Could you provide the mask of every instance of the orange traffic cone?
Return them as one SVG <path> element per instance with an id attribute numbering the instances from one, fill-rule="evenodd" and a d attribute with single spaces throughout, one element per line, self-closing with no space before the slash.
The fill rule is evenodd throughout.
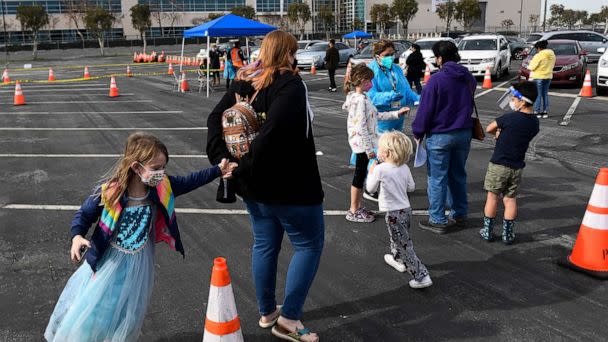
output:
<path id="1" fill-rule="evenodd" d="M 220 70 L 223 71 L 224 71 L 225 67 L 224 59 L 221 59 L 220 62 Z"/>
<path id="2" fill-rule="evenodd" d="M 311 65 L 311 71 L 310 71 L 312 75 L 316 75 L 317 72 L 316 67 L 314 63 L 314 61 Z"/>
<path id="3" fill-rule="evenodd" d="M 601 279 L 608 279 L 608 168 L 601 168 L 598 175 L 584 216 L 579 230 L 577 239 L 571 253 L 563 264 L 573 269 Z"/>
<path id="4" fill-rule="evenodd" d="M 90 79 L 90 75 L 89 73 L 88 66 L 85 66 L 84 73 L 84 79 Z"/>
<path id="5" fill-rule="evenodd" d="M 584 97 L 592 97 L 593 95 L 593 91 L 592 87 L 590 71 L 587 69 L 584 80 L 582 88 L 579 94 L 579 96 Z"/>
<path id="6" fill-rule="evenodd" d="M 483 89 L 492 89 L 493 87 L 491 77 L 491 73 L 489 65 L 486 69 L 482 86 Z"/>
<path id="7" fill-rule="evenodd" d="M 132 70 L 131 72 L 130 66 L 127 66 L 127 70 L 126 73 L 127 77 L 132 77 L 133 75 Z"/>
<path id="8" fill-rule="evenodd" d="M 222 341 L 239 342 L 244 341 L 241 329 L 240 320 L 237 311 L 230 277 L 225 258 L 219 257 L 214 260 L 214 265 L 212 269 L 211 281 L 205 321 L 205 329 L 203 338 L 203 342 L 218 342 Z"/>
<path id="9" fill-rule="evenodd" d="M 137 53 L 135 51 L 133 57 L 133 62 L 137 63 L 138 61 Z"/>
<path id="10" fill-rule="evenodd" d="M 119 91 L 117 87 L 116 81 L 114 76 L 111 76 L 111 81 L 109 93 L 109 97 L 118 97 L 119 95 Z"/>
<path id="11" fill-rule="evenodd" d="M 48 82 L 49 81 L 55 81 L 55 78 L 54 73 L 52 69 L 53 68 L 49 68 Z"/>
<path id="12" fill-rule="evenodd" d="M 19 81 L 16 81 L 15 85 L 14 104 L 15 106 L 24 105 L 25 105 L 25 98 L 22 91 Z"/>
<path id="13" fill-rule="evenodd" d="M 168 75 L 173 75 L 174 73 L 174 72 L 173 68 L 172 63 L 169 63 L 168 69 L 167 72 Z"/>
<path id="14" fill-rule="evenodd" d="M 423 82 L 425 84 L 427 84 L 430 79 L 431 75 L 431 73 L 429 65 L 427 64 L 424 75 Z"/>
<path id="15" fill-rule="evenodd" d="M 2 81 L 4 84 L 8 84 L 11 81 L 8 73 L 8 69 L 4 69 L 4 71 L 2 75 Z"/>
<path id="16" fill-rule="evenodd" d="M 188 83 L 186 79 L 186 74 L 184 70 L 182 73 L 181 85 L 180 88 L 181 92 L 185 92 L 189 91 L 189 87 Z"/>

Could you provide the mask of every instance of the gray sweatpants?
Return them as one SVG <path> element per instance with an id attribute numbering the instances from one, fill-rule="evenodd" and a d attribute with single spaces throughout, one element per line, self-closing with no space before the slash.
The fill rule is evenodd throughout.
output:
<path id="1" fill-rule="evenodd" d="M 409 231 L 412 214 L 411 208 L 398 210 L 386 212 L 385 222 L 386 221 L 390 237 L 390 250 L 395 260 L 406 265 L 406 269 L 418 282 L 428 275 L 429 273 L 425 265 L 420 260 L 416 254 L 413 247 L 413 243 L 409 235 Z"/>

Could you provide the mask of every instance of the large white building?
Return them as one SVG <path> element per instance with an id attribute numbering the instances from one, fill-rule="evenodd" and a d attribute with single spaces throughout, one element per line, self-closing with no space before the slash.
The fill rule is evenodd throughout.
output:
<path id="1" fill-rule="evenodd" d="M 309 4 L 313 18 L 306 26 L 306 32 L 325 32 L 324 27 L 316 15 L 323 6 L 333 9 L 335 26 L 333 31 L 344 32 L 351 30 L 354 22 L 367 31 L 375 31 L 375 25 L 371 24 L 370 13 L 373 4 L 392 3 L 393 0 L 82 0 L 108 9 L 114 13 L 117 19 L 112 30 L 108 35 L 110 39 L 117 38 L 137 39 L 138 33 L 132 26 L 129 9 L 138 3 L 151 5 L 155 12 L 152 19 L 152 28 L 149 33 L 149 37 L 172 35 L 180 35 L 183 30 L 192 27 L 206 19 L 210 14 L 227 13 L 237 6 L 250 6 L 255 9 L 258 20 L 282 27 L 288 26 L 287 9 L 292 2 L 305 2 Z M 40 4 L 45 7 L 50 16 L 50 23 L 41 33 L 41 40 L 66 41 L 75 41 L 79 39 L 75 32 L 76 27 L 66 14 L 66 2 L 79 0 L 0 0 L 0 12 L 6 19 L 6 28 L 9 34 L 8 40 L 14 43 L 29 41 L 28 35 L 21 32 L 20 23 L 15 19 L 16 8 L 20 5 Z M 531 14 L 541 14 L 541 0 L 480 0 L 482 15 L 475 25 L 476 30 L 485 31 L 500 28 L 502 20 L 511 19 L 514 25 L 511 29 L 518 29 L 521 21 L 522 27 L 528 26 L 528 20 Z M 445 30 L 445 23 L 440 20 L 434 10 L 436 4 L 448 0 L 418 0 L 419 10 L 409 26 L 410 32 L 439 32 Z M 400 25 L 392 25 L 389 31 L 396 32 L 400 29 Z M 3 43 L 4 35 L 0 35 L 0 43 Z M 459 26 L 456 21 L 453 26 Z M 82 30 L 82 22 L 79 28 Z"/>

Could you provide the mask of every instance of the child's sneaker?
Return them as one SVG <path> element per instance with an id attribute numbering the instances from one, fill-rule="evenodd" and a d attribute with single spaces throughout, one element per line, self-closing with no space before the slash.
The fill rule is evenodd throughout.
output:
<path id="1" fill-rule="evenodd" d="M 430 276 L 431 275 L 426 275 L 422 280 L 418 281 L 414 279 L 413 279 L 409 281 L 409 285 L 411 288 L 418 289 L 429 287 L 434 284 L 433 283 L 430 277 Z"/>
<path id="2" fill-rule="evenodd" d="M 504 219 L 503 222 L 502 240 L 504 244 L 508 245 L 512 244 L 515 238 L 514 228 L 515 222 L 515 220 L 508 220 Z"/>
<path id="3" fill-rule="evenodd" d="M 479 232 L 480 235 L 482 239 L 489 242 L 493 241 L 494 237 L 493 234 L 494 222 L 495 218 L 491 218 L 487 217 L 484 216 L 484 226 Z"/>
<path id="4" fill-rule="evenodd" d="M 370 215 L 361 208 L 354 212 L 354 213 L 349 210 L 346 215 L 346 220 L 351 221 L 349 222 L 366 223 L 370 223 L 374 221 L 375 217 L 372 215 Z"/>
<path id="5" fill-rule="evenodd" d="M 406 271 L 406 267 L 402 262 L 395 260 L 394 256 L 391 254 L 385 254 L 384 257 L 385 262 L 399 272 L 403 273 Z"/>

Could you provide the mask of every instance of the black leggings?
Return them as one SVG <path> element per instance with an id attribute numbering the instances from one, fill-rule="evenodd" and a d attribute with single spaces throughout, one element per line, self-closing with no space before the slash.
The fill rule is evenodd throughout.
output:
<path id="1" fill-rule="evenodd" d="M 353 186 L 358 189 L 363 189 L 363 188 L 367 174 L 367 169 L 369 161 L 368 157 L 366 153 L 358 153 L 356 155 L 356 159 L 355 170 L 352 185 Z"/>

